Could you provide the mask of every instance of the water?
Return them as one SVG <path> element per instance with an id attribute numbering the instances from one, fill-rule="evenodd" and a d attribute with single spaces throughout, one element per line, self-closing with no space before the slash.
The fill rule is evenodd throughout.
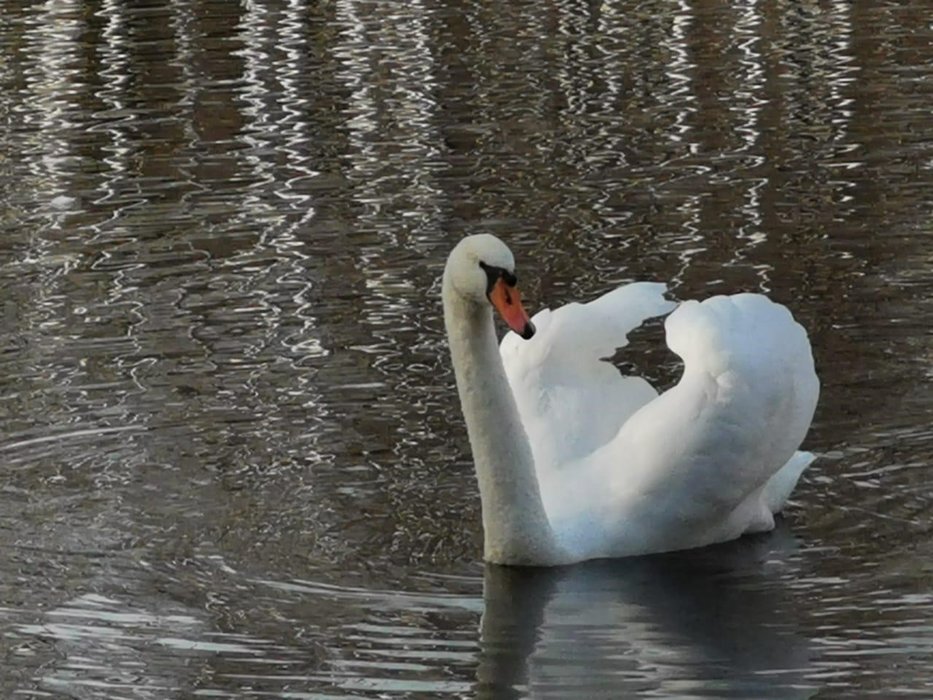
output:
<path id="1" fill-rule="evenodd" d="M 933 696 L 931 341 L 933 166 L 933 18 L 925 0 L 884 3 L 549 2 L 407 3 L 57 0 L 6 3 L 0 16 L 0 279 L 4 324 L 0 362 L 0 694 L 9 698 L 652 697 L 803 698 Z M 760 288 L 788 305 L 810 330 L 824 391 L 807 447 L 821 453 L 776 532 L 703 551 L 545 571 L 516 571 L 482 566 L 478 498 L 443 337 L 438 281 L 446 254 L 462 234 L 499 233 L 515 250 L 529 308 L 589 298 L 632 279 L 666 279 L 680 298 Z M 656 348 L 646 352 L 659 382 L 677 373 L 674 359 Z"/>

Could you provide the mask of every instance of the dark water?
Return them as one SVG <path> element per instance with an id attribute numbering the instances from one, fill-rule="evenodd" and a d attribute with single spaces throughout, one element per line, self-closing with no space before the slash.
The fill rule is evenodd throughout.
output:
<path id="1" fill-rule="evenodd" d="M 0 11 L 0 283 L 3 317 L 0 393 L 0 695 L 6 698 L 652 697 L 773 698 L 933 697 L 933 392 L 933 116 L 933 13 L 927 0 L 888 2 L 405 2 L 9 0 Z M 442 332 L 438 280 L 447 252 L 463 234 L 495 232 L 511 243 L 531 308 L 595 296 L 626 280 L 667 279 L 680 298 L 760 288 L 788 305 L 810 330 L 824 391 L 807 447 L 821 453 L 776 533 L 696 552 L 539 572 L 483 567 L 478 500 Z"/>

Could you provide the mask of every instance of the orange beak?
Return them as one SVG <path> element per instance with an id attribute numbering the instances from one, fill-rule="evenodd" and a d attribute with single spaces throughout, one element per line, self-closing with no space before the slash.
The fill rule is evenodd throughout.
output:
<path id="1" fill-rule="evenodd" d="M 525 339 L 529 339 L 535 334 L 535 328 L 522 305 L 519 292 L 517 287 L 508 285 L 501 277 L 495 283 L 488 295 L 489 299 L 509 328 Z"/>

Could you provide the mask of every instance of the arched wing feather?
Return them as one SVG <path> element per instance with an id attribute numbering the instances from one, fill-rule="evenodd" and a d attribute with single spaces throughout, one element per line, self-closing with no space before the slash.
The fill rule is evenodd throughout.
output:
<path id="1" fill-rule="evenodd" d="M 625 285 L 587 304 L 572 303 L 554 310 L 542 310 L 532 318 L 538 330 L 532 339 L 524 340 L 514 333 L 508 333 L 502 341 L 500 350 L 506 372 L 534 453 L 539 472 L 561 466 L 592 452 L 615 436 L 624 422 L 636 411 L 657 396 L 656 391 L 641 377 L 623 377 L 614 366 L 601 360 L 627 344 L 627 334 L 648 319 L 669 313 L 677 304 L 664 298 L 665 284 L 643 282 Z"/>
<path id="2" fill-rule="evenodd" d="M 730 539 L 745 532 L 773 527 L 772 514 L 781 507 L 812 455 L 795 452 L 806 435 L 820 390 L 806 333 L 786 308 L 758 294 L 742 294 L 683 303 L 665 322 L 669 347 L 685 361 L 684 375 L 678 384 L 633 414 L 616 437 L 585 460 L 586 480 L 613 495 L 601 501 L 629 524 L 626 546 L 637 552 L 681 548 Z M 603 521 L 611 527 L 625 528 L 607 512 Z"/>

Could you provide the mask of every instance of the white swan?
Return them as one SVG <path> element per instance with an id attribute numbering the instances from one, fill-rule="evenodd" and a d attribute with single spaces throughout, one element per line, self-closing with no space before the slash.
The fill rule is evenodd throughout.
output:
<path id="1" fill-rule="evenodd" d="M 540 311 L 531 322 L 522 306 L 516 284 L 512 252 L 494 235 L 477 235 L 463 239 L 449 255 L 443 278 L 444 317 L 457 384 L 472 448 L 482 504 L 485 560 L 501 564 L 552 565 L 697 547 L 772 528 L 777 514 L 814 455 L 796 451 L 810 426 L 819 391 L 807 334 L 785 308 L 758 294 L 739 294 L 677 304 L 663 299 L 664 284 L 636 283 L 618 288 L 589 303 Z M 644 379 L 624 376 L 603 359 L 627 343 L 626 334 L 649 318 L 675 309 L 665 322 L 668 346 L 686 363 L 680 382 L 660 396 Z M 491 311 L 494 306 L 512 330 L 498 346 Z"/>

